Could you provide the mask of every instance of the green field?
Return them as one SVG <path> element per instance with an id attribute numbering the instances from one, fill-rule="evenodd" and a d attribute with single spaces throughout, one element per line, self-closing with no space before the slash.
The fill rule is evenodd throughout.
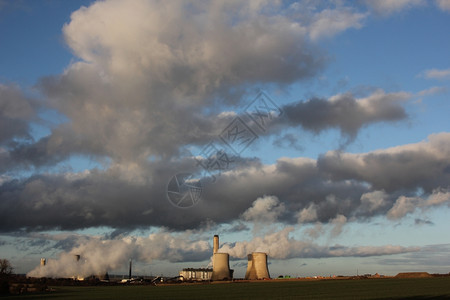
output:
<path id="1" fill-rule="evenodd" d="M 435 278 L 409 279 L 387 279 L 341 280 L 299 281 L 289 281 L 275 280 L 264 282 L 243 282 L 207 284 L 148 286 L 110 286 L 76 287 L 54 287 L 55 291 L 44 294 L 33 294 L 17 296 L 0 297 L 0 299 L 231 299 L 358 299 L 450 299 L 450 277 L 439 277 Z"/>

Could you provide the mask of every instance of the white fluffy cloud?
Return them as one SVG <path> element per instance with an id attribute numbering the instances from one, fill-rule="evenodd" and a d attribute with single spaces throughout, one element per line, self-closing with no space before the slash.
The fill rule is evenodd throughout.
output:
<path id="1" fill-rule="evenodd" d="M 400 196 L 396 201 L 392 208 L 388 211 L 387 216 L 389 219 L 396 220 L 401 218 L 405 216 L 410 213 L 412 213 L 418 209 L 425 210 L 435 206 L 446 204 L 450 207 L 450 193 L 448 190 L 438 189 L 433 191 L 433 193 L 427 197 L 410 197 Z"/>
<path id="2" fill-rule="evenodd" d="M 276 196 L 264 196 L 255 200 L 250 208 L 249 208 L 242 214 L 243 220 L 258 223 L 273 223 L 278 221 L 278 217 L 282 215 L 285 211 L 284 203 L 280 203 L 280 202 Z"/>

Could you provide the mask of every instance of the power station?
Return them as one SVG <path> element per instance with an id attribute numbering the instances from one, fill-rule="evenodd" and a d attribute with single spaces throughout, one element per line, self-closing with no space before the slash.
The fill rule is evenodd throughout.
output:
<path id="1" fill-rule="evenodd" d="M 218 235 L 214 235 L 213 240 L 213 245 L 212 268 L 185 268 L 179 272 L 179 276 L 184 280 L 193 281 L 202 281 L 206 280 L 219 281 L 227 281 L 233 279 L 234 270 L 230 269 L 229 260 L 230 255 L 227 253 L 219 252 L 220 245 Z M 261 252 L 254 252 L 247 255 L 248 259 L 247 269 L 245 275 L 245 280 L 254 280 L 269 279 L 270 277 L 267 261 L 267 253 Z M 123 279 L 122 282 L 130 282 L 132 278 L 132 261 L 130 258 L 129 265 L 128 279 Z M 76 264 L 82 264 L 81 258 L 81 254 L 74 254 L 73 257 Z M 40 266 L 45 268 L 47 264 L 47 260 L 41 257 Z M 77 274 L 74 274 L 71 278 L 78 280 L 84 280 L 84 278 Z M 98 276 L 100 278 L 106 278 L 108 275 Z"/>
<path id="2" fill-rule="evenodd" d="M 212 263 L 213 267 L 212 269 L 204 268 L 186 268 L 179 272 L 179 276 L 183 276 L 184 280 L 195 281 L 207 280 L 218 281 L 233 280 L 233 276 L 234 270 L 230 269 L 229 262 L 229 254 L 219 252 L 219 236 L 214 234 L 213 243 L 213 252 Z M 267 261 L 267 254 L 262 252 L 254 252 L 248 255 L 248 264 L 245 279 L 250 280 L 257 280 L 270 278 Z"/>

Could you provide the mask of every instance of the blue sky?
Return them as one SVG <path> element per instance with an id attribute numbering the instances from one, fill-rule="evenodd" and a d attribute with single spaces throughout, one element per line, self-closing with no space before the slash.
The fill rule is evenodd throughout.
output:
<path id="1" fill-rule="evenodd" d="M 271 276 L 286 275 L 302 276 L 365 273 L 395 274 L 404 270 L 447 273 L 450 266 L 448 231 L 450 194 L 450 123 L 448 119 L 450 79 L 450 1 L 340 1 L 267 3 L 261 0 L 247 3 L 214 1 L 158 4 L 152 1 L 0 1 L 0 231 L 1 255 L 11 260 L 17 272 L 38 276 L 68 276 L 72 273 L 125 273 L 130 256 L 135 260 L 136 273 L 174 275 L 182 268 L 209 265 L 213 234 L 220 234 L 222 249 L 231 255 L 236 276 L 244 276 L 246 253 L 263 250 L 269 254 Z M 212 142 L 231 156 L 232 152 L 221 141 L 237 117 L 258 137 L 229 164 L 213 171 L 208 164 L 220 155 L 208 157 L 203 151 Z M 175 207 L 166 193 L 173 175 L 186 172 L 201 175 L 202 193 L 195 206 L 185 208 Z M 244 112 L 262 90 L 281 111 L 281 116 L 272 110 L 261 128 Z M 87 259 L 83 270 L 63 270 L 75 253 Z M 36 267 L 41 256 L 53 261 L 45 270 Z"/>

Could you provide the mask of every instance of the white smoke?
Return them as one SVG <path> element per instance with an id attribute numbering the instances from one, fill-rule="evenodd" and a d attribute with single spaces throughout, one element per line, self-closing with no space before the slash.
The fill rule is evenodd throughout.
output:
<path id="1" fill-rule="evenodd" d="M 308 242 L 297 240 L 289 236 L 295 229 L 292 227 L 287 227 L 278 232 L 272 233 L 262 237 L 256 237 L 249 241 L 237 242 L 234 244 L 225 244 L 220 248 L 220 252 L 224 252 L 228 253 L 232 256 L 240 258 L 245 258 L 249 253 L 256 252 L 265 252 L 272 258 L 276 259 L 305 258 L 345 257 L 349 257 L 353 256 L 358 257 L 387 255 L 419 251 L 420 247 L 404 247 L 392 245 L 377 246 L 348 247 L 339 245 L 331 246 L 323 246 Z"/>
<path id="2" fill-rule="evenodd" d="M 78 236 L 79 245 L 73 247 L 70 251 L 61 253 L 58 259 L 48 259 L 46 266 L 38 266 L 26 275 L 30 277 L 51 277 L 56 278 L 87 277 L 91 275 L 102 275 L 108 272 L 116 270 L 126 265 L 129 259 L 140 262 L 150 262 L 157 260 L 175 262 L 186 261 L 207 261 L 211 260 L 212 248 L 208 237 L 204 235 L 187 231 L 181 234 L 162 231 L 143 237 L 123 237 L 115 239 L 104 239 L 97 237 Z M 227 253 L 236 258 L 246 258 L 249 253 L 256 252 L 264 252 L 274 259 L 339 257 L 352 256 L 358 257 L 387 255 L 420 251 L 419 247 L 405 247 L 389 245 L 374 247 L 370 246 L 356 247 L 348 247 L 339 245 L 329 246 L 321 246 L 309 241 L 301 241 L 289 236 L 296 228 L 288 227 L 276 232 L 270 233 L 259 237 L 255 237 L 250 241 L 240 241 L 232 244 L 226 243 L 220 248 L 218 252 Z M 77 261 L 76 255 L 80 255 L 81 260 Z"/>
<path id="3" fill-rule="evenodd" d="M 281 216 L 286 210 L 284 203 L 280 203 L 279 199 L 275 196 L 266 196 L 257 198 L 253 203 L 251 207 L 246 210 L 242 215 L 244 220 L 256 223 L 273 223 L 278 221 L 279 216 Z"/>
<path id="4" fill-rule="evenodd" d="M 195 240 L 191 239 L 189 233 L 175 235 L 165 232 L 158 232 L 145 237 L 125 237 L 117 239 L 106 240 L 96 237 L 81 241 L 81 244 L 69 251 L 61 254 L 58 259 L 48 259 L 46 266 L 38 266 L 26 275 L 30 277 L 50 277 L 57 278 L 86 277 L 92 275 L 103 275 L 108 271 L 115 270 L 125 265 L 131 257 L 137 261 L 150 262 L 155 259 L 166 260 L 174 262 L 178 261 L 201 260 L 207 259 L 212 251 L 211 247 L 208 242 L 201 240 Z M 80 255 L 81 259 L 77 262 L 76 255 Z"/>

